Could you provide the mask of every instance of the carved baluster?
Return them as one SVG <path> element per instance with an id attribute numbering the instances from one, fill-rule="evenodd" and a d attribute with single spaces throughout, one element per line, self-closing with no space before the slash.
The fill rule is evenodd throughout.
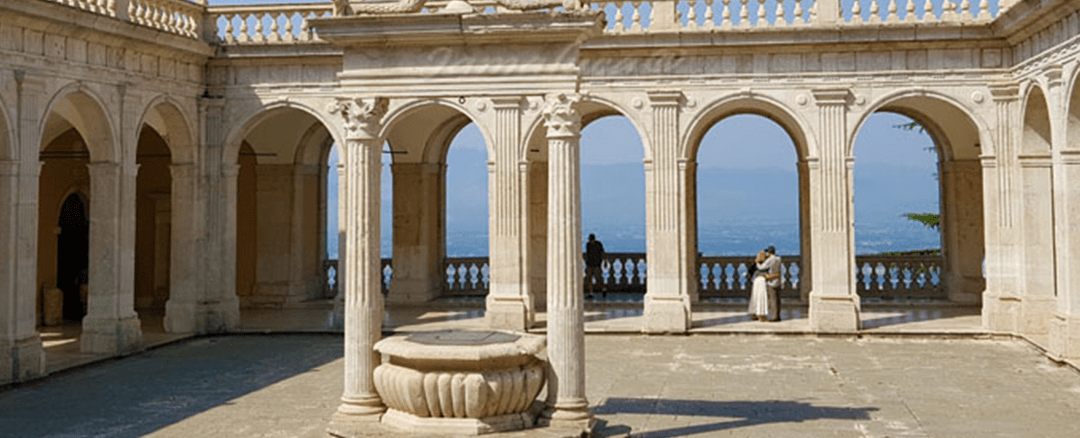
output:
<path id="1" fill-rule="evenodd" d="M 989 10 L 989 4 L 988 0 L 980 0 L 979 5 L 980 10 L 978 16 L 978 20 L 987 20 L 992 19 Z"/>
<path id="2" fill-rule="evenodd" d="M 776 5 L 775 16 L 773 26 L 785 26 L 789 23 L 786 18 L 786 13 L 783 0 L 777 0 Z"/>
<path id="3" fill-rule="evenodd" d="M 959 7 L 958 13 L 961 20 L 966 21 L 971 18 L 974 18 L 975 15 L 971 9 L 971 4 L 970 0 L 963 0 Z"/>
<path id="4" fill-rule="evenodd" d="M 625 18 L 623 11 L 623 7 L 625 6 L 625 2 L 615 2 L 616 8 L 614 19 L 614 24 L 612 30 L 614 32 L 623 32 L 625 29 L 623 22 Z"/>
<path id="5" fill-rule="evenodd" d="M 748 0 L 740 0 L 740 11 L 739 15 L 740 19 L 739 26 L 745 28 L 749 27 L 749 19 Z"/>
<path id="6" fill-rule="evenodd" d="M 255 42 L 260 43 L 266 42 L 265 28 L 263 22 L 265 18 L 265 13 L 256 13 L 254 15 L 256 19 L 255 23 L 256 23 L 254 31 L 253 38 Z"/>
<path id="7" fill-rule="evenodd" d="M 917 19 L 916 15 L 915 0 L 906 0 L 907 2 L 905 8 L 906 13 L 904 20 L 906 22 L 915 22 Z"/>
<path id="8" fill-rule="evenodd" d="M 926 22 L 934 21 L 936 18 L 934 11 L 934 5 L 931 0 L 926 0 L 923 7 L 924 8 L 923 21 Z"/>
<path id="9" fill-rule="evenodd" d="M 802 0 L 795 0 L 793 15 L 792 24 L 797 25 L 805 24 L 805 19 L 804 21 L 803 14 L 804 10 L 802 4 Z"/>
<path id="10" fill-rule="evenodd" d="M 308 18 L 312 15 L 309 13 L 301 16 L 301 26 L 300 31 L 299 40 L 304 42 L 313 40 L 312 32 L 308 23 Z"/>
<path id="11" fill-rule="evenodd" d="M 281 41 L 279 21 L 279 17 L 269 13 L 268 17 L 270 20 L 270 31 L 268 37 L 268 42 L 272 43 Z"/>
<path id="12" fill-rule="evenodd" d="M 295 40 L 293 20 L 294 20 L 295 16 L 294 14 L 287 14 L 285 17 L 285 22 L 283 39 L 287 42 L 294 42 Z"/>
<path id="13" fill-rule="evenodd" d="M 237 39 L 240 44 L 248 43 L 251 39 L 249 34 L 249 30 L 248 21 L 249 16 L 243 14 L 238 16 L 240 19 L 240 25 L 239 34 Z"/>
<path id="14" fill-rule="evenodd" d="M 722 10 L 721 27 L 726 28 L 732 26 L 731 17 L 730 0 L 722 0 Z"/>
<path id="15" fill-rule="evenodd" d="M 880 11 L 879 0 L 871 0 L 870 12 L 869 23 L 881 23 L 880 15 Z"/>
<path id="16" fill-rule="evenodd" d="M 811 7 L 809 11 L 809 19 L 807 23 L 812 24 L 816 23 L 817 13 L 818 10 L 817 5 L 817 1 L 815 1 Z"/>
<path id="17" fill-rule="evenodd" d="M 164 7 L 159 4 L 157 5 L 152 5 L 151 24 L 152 27 L 161 30 L 165 30 L 165 18 Z"/>
<path id="18" fill-rule="evenodd" d="M 852 13 L 851 20 L 852 23 L 862 23 L 863 21 L 861 14 L 862 11 L 861 8 L 860 0 L 853 0 L 851 12 Z"/>
<path id="19" fill-rule="evenodd" d="M 633 32 L 642 32 L 640 8 L 642 3 L 641 1 L 636 0 L 631 2 L 631 5 L 633 9 L 632 20 L 630 31 Z"/>
<path id="20" fill-rule="evenodd" d="M 758 27 L 768 27 L 767 15 L 765 5 L 765 0 L 758 0 L 757 19 L 754 25 Z"/>
<path id="21" fill-rule="evenodd" d="M 686 27 L 690 29 L 694 29 L 697 27 L 696 0 L 692 0 L 688 2 L 687 18 Z"/>
<path id="22" fill-rule="evenodd" d="M 957 19 L 956 10 L 957 4 L 949 0 L 943 0 L 942 5 L 942 12 L 941 21 L 953 21 Z"/>
<path id="23" fill-rule="evenodd" d="M 715 27 L 714 20 L 714 13 L 713 9 L 715 0 L 704 0 L 705 8 L 703 26 L 707 29 L 711 29 Z"/>
<path id="24" fill-rule="evenodd" d="M 228 44 L 235 43 L 236 40 L 233 34 L 235 29 L 234 28 L 233 21 L 234 15 L 227 15 L 222 16 L 226 19 L 226 24 L 223 36 L 223 40 Z"/>
<path id="25" fill-rule="evenodd" d="M 895 0 L 890 0 L 887 9 L 887 16 L 885 21 L 888 23 L 895 23 L 899 21 L 897 14 L 898 10 L 898 6 Z"/>

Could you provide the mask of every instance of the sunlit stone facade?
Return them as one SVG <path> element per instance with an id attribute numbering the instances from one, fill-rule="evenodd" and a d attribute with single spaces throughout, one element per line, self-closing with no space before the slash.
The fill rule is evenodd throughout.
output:
<path id="1" fill-rule="evenodd" d="M 642 332 L 686 333 L 698 295 L 695 156 L 708 128 L 730 115 L 750 113 L 768 117 L 789 133 L 798 155 L 802 272 L 812 331 L 849 333 L 860 329 L 860 301 L 854 281 L 853 140 L 867 117 L 881 111 L 907 115 L 923 126 L 939 148 L 944 266 L 949 300 L 982 305 L 986 330 L 1037 339 L 1057 358 L 1080 357 L 1080 207 L 1080 0 L 934 3 L 930 12 L 914 2 L 804 0 L 792 3 L 732 1 L 556 2 L 560 12 L 532 11 L 514 0 L 393 3 L 383 12 L 368 4 L 268 5 L 217 8 L 179 0 L 30 0 L 0 4 L 0 346 L 0 383 L 31 378 L 45 373 L 39 329 L 60 298 L 69 310 L 84 306 L 82 349 L 116 354 L 136 347 L 141 336 L 139 309 L 161 309 L 167 331 L 205 333 L 236 328 L 240 307 L 276 307 L 322 297 L 327 172 L 340 174 L 341 297 L 349 367 L 341 416 L 380 415 L 383 409 L 371 377 L 384 303 L 424 303 L 444 293 L 446 149 L 459 129 L 474 122 L 485 139 L 489 162 L 490 289 L 485 317 L 493 329 L 529 330 L 548 311 L 548 351 L 559 386 L 549 391 L 549 420 L 590 424 L 583 392 L 578 138 L 582 127 L 604 115 L 628 118 L 644 143 L 648 271 Z M 394 276 L 385 299 L 380 292 L 379 161 L 384 150 L 392 154 Z M 342 167 L 327 170 L 325 160 L 333 144 L 341 145 Z M 81 223 L 63 214 L 81 210 Z"/>

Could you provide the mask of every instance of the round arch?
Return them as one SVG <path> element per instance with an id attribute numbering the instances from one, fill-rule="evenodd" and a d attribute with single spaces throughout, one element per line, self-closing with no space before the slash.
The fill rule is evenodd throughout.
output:
<path id="1" fill-rule="evenodd" d="M 277 115 L 283 114 L 284 111 L 296 111 L 311 117 L 325 128 L 335 143 L 343 145 L 343 139 L 333 127 L 338 126 L 327 121 L 326 114 L 315 109 L 308 105 L 288 100 L 281 100 L 258 106 L 238 118 L 241 122 L 227 134 L 222 154 L 222 163 L 231 164 L 237 163 L 243 141 L 259 126 L 266 121 Z"/>
<path id="2" fill-rule="evenodd" d="M 150 100 L 144 109 L 140 122 L 137 126 L 141 127 L 145 125 L 153 129 L 163 138 L 172 156 L 172 163 L 194 163 L 198 146 L 192 129 L 191 118 L 183 110 L 170 96 L 162 94 Z"/>
<path id="3" fill-rule="evenodd" d="M 423 99 L 409 102 L 390 111 L 385 117 L 380 137 L 387 140 L 395 154 L 402 157 L 391 156 L 392 162 L 441 162 L 445 160 L 450 143 L 460 130 L 471 123 L 477 126 L 484 141 L 486 151 L 489 157 L 494 157 L 492 137 L 487 126 L 460 104 L 446 99 Z M 408 130 L 399 129 L 399 126 L 410 126 Z"/>
<path id="4" fill-rule="evenodd" d="M 799 162 L 814 154 L 815 149 L 804 120 L 784 104 L 768 96 L 757 94 L 741 93 L 724 97 L 709 104 L 690 121 L 689 128 L 680 143 L 680 158 L 689 160 L 696 157 L 701 141 L 709 130 L 718 123 L 728 117 L 740 114 L 749 114 L 761 116 L 773 121 L 786 131 L 795 146 Z"/>
<path id="5" fill-rule="evenodd" d="M 90 155 L 90 162 L 119 162 L 120 152 L 114 129 L 115 123 L 104 108 L 103 100 L 91 90 L 79 83 L 71 83 L 59 89 L 45 107 L 44 117 L 39 128 L 41 143 L 40 147 L 47 145 L 54 139 L 72 127 L 83 137 Z"/>
<path id="6" fill-rule="evenodd" d="M 883 95 L 867 106 L 848 135 L 846 155 L 852 156 L 856 137 L 872 114 L 883 111 L 896 113 L 909 117 L 925 129 L 938 148 L 943 160 L 976 159 L 981 155 L 992 155 L 994 151 L 993 138 L 985 122 L 955 99 L 948 95 L 933 91 L 921 89 L 906 89 Z M 956 127 L 946 128 L 934 119 L 949 120 L 951 124 L 958 122 L 967 124 Z"/>
<path id="7" fill-rule="evenodd" d="M 649 136 L 646 131 L 642 129 L 642 123 L 633 116 L 634 112 L 629 111 L 622 105 L 610 99 L 600 96 L 590 94 L 585 96 L 580 104 L 579 109 L 582 125 L 580 130 L 582 131 L 591 123 L 602 118 L 610 116 L 620 116 L 626 118 L 634 128 L 641 141 L 643 148 L 644 161 L 651 161 L 653 155 Z M 531 151 L 539 150 L 546 151 L 546 132 L 544 131 L 543 116 L 539 114 L 527 125 L 524 147 L 521 156 L 529 156 Z"/>
<path id="8" fill-rule="evenodd" d="M 1052 147 L 1052 139 L 1048 101 L 1041 85 L 1032 80 L 1025 88 L 1022 99 L 1023 105 L 1020 119 L 1023 120 L 1023 129 L 1019 151 L 1021 155 L 1044 154 L 1049 154 Z"/>
<path id="9" fill-rule="evenodd" d="M 1062 142 L 1064 149 L 1080 149 L 1080 65 L 1075 66 L 1067 90 L 1069 90 L 1067 95 L 1065 104 L 1066 110 L 1066 123 L 1064 141 Z"/>

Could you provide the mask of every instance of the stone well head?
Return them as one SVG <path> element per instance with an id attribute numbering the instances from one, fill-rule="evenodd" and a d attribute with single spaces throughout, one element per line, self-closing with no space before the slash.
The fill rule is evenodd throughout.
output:
<path id="1" fill-rule="evenodd" d="M 545 368 L 544 351 L 546 342 L 544 337 L 507 331 L 485 330 L 442 330 L 385 338 L 373 347 L 388 359 L 374 370 L 374 381 L 377 391 L 389 409 L 383 417 L 383 423 L 405 431 L 427 434 L 472 435 L 529 428 L 533 426 L 541 404 L 534 402 L 544 384 Z"/>

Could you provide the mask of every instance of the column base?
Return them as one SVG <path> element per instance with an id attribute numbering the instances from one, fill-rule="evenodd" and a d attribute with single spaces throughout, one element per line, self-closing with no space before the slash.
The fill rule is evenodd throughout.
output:
<path id="1" fill-rule="evenodd" d="M 1018 333 L 1019 325 L 1021 310 L 1021 298 L 1009 295 L 999 295 L 993 296 L 989 295 L 985 297 L 982 309 L 982 319 L 984 328 L 992 332 L 999 333 Z"/>
<path id="2" fill-rule="evenodd" d="M 47 373 L 45 355 L 40 337 L 36 332 L 33 336 L 18 341 L 0 340 L 0 384 L 21 381 L 43 376 Z"/>
<path id="3" fill-rule="evenodd" d="M 89 317 L 83 318 L 81 340 L 81 353 L 97 353 L 108 354 L 128 352 L 136 350 L 140 347 L 142 338 L 141 323 L 137 315 L 122 319 L 98 319 Z"/>
<path id="4" fill-rule="evenodd" d="M 1049 339 L 1048 352 L 1050 356 L 1058 360 L 1080 361 L 1080 315 L 1065 315 L 1055 312 L 1050 319 L 1049 328 Z"/>
<path id="5" fill-rule="evenodd" d="M 523 299 L 518 297 L 505 298 L 488 295 L 486 302 L 485 319 L 488 328 L 518 331 L 527 331 L 532 322 L 532 318 Z"/>
<path id="6" fill-rule="evenodd" d="M 590 436 L 597 423 L 596 419 L 583 403 L 581 407 L 572 409 L 559 408 L 548 406 L 541 414 L 537 421 L 537 425 L 554 431 L 563 431 L 571 434 L 566 436 Z"/>
<path id="7" fill-rule="evenodd" d="M 1024 297 L 1021 302 L 1020 312 L 1020 333 L 1027 335 L 1046 335 L 1049 331 L 1049 325 L 1056 307 L 1056 298 L 1052 296 L 1044 296 L 1040 297 Z"/>
<path id="8" fill-rule="evenodd" d="M 239 302 L 235 297 L 229 300 L 207 303 L 183 302 L 171 298 L 166 304 L 166 311 L 164 321 L 164 327 L 167 332 L 174 333 L 215 333 L 228 332 L 239 325 Z"/>
<path id="9" fill-rule="evenodd" d="M 691 318 L 689 310 L 688 296 L 646 296 L 644 308 L 643 332 L 652 334 L 673 333 L 686 333 L 691 325 Z"/>
<path id="10" fill-rule="evenodd" d="M 810 326 L 811 331 L 829 333 L 858 331 L 860 327 L 860 316 L 858 296 L 848 295 L 828 295 L 811 292 L 809 308 Z"/>
<path id="11" fill-rule="evenodd" d="M 327 432 L 332 436 L 344 438 L 351 438 L 385 436 L 386 429 L 380 422 L 382 416 L 384 411 L 379 409 L 376 413 L 361 414 L 342 412 L 343 405 L 332 416 L 327 428 Z"/>

